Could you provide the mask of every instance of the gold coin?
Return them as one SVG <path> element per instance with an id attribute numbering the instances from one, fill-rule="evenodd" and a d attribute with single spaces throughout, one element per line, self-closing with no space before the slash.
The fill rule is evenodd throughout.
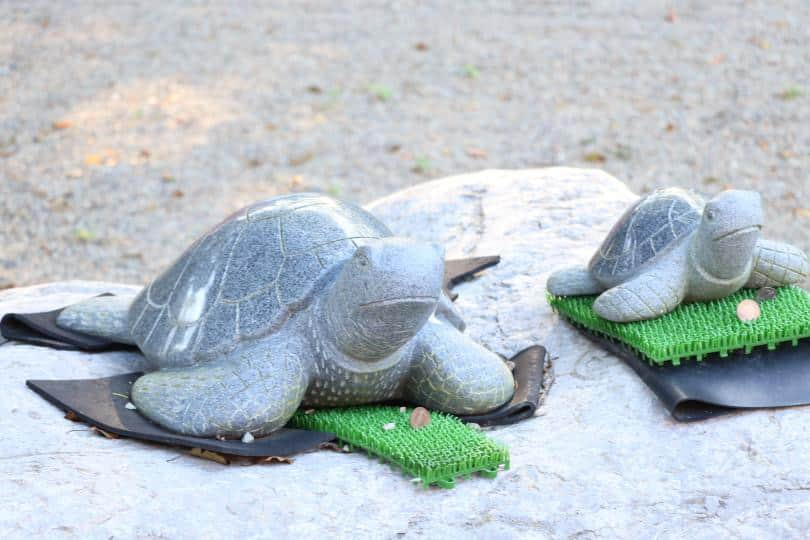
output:
<path id="1" fill-rule="evenodd" d="M 410 418 L 410 423 L 411 427 L 415 429 L 419 429 L 430 424 L 430 414 L 428 410 L 422 407 L 416 407 L 412 412 Z"/>

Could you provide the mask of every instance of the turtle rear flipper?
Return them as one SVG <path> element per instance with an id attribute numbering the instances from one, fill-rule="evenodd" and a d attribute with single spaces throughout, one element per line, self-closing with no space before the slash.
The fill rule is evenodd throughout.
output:
<path id="1" fill-rule="evenodd" d="M 628 322 L 652 319 L 668 313 L 677 307 L 684 299 L 686 295 L 686 279 L 672 274 L 676 271 L 674 267 L 665 267 L 659 271 L 649 271 L 604 292 L 594 302 L 593 309 L 600 317 L 616 322 Z"/>
<path id="2" fill-rule="evenodd" d="M 597 294 L 604 291 L 604 287 L 595 279 L 587 268 L 581 267 L 575 267 L 560 270 L 551 274 L 547 281 L 546 287 L 548 292 L 555 296 L 573 296 Z"/>
<path id="3" fill-rule="evenodd" d="M 67 307 L 60 313 L 57 319 L 57 325 L 64 329 L 104 338 L 118 343 L 134 345 L 135 343 L 130 334 L 128 316 L 129 308 L 134 299 L 135 295 L 111 295 L 95 297 Z"/>
<path id="4" fill-rule="evenodd" d="M 220 436 L 238 439 L 248 432 L 257 437 L 265 435 L 285 425 L 297 409 L 305 394 L 310 378 L 309 366 L 305 366 L 300 355 L 285 347 L 268 347 L 260 341 L 254 341 L 237 348 L 226 356 L 195 367 L 165 369 L 144 375 L 133 384 L 131 396 L 139 411 L 151 420 L 173 431 L 200 437 Z"/>
<path id="5" fill-rule="evenodd" d="M 802 282 L 810 273 L 810 263 L 803 251 L 791 245 L 776 241 L 760 239 L 757 244 L 754 261 L 754 267 L 746 287 L 751 288 L 757 288 L 765 286 L 782 286 Z"/>

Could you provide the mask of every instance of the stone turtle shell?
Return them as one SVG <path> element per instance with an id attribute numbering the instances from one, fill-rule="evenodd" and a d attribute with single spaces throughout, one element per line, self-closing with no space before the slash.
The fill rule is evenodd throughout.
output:
<path id="1" fill-rule="evenodd" d="M 238 211 L 204 235 L 140 293 L 130 308 L 131 333 L 145 356 L 157 367 L 187 366 L 228 351 L 239 341 L 259 337 L 278 330 L 293 312 L 304 308 L 318 291 L 327 275 L 355 252 L 356 248 L 373 239 L 392 236 L 387 227 L 366 211 L 354 205 L 315 194 L 296 194 L 269 199 Z"/>
<path id="2" fill-rule="evenodd" d="M 696 193 L 681 188 L 670 188 L 655 191 L 635 203 L 614 226 L 590 262 L 589 269 L 594 277 L 607 283 L 619 283 L 637 274 L 642 266 L 651 262 L 689 236 L 699 225 L 705 203 Z"/>

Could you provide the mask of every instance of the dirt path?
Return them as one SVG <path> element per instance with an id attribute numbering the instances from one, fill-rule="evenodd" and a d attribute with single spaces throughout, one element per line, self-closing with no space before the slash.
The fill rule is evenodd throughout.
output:
<path id="1" fill-rule="evenodd" d="M 198 6 L 163 1 L 126 5 L 3 2 L 0 8 L 0 281 L 19 285 L 73 278 L 142 282 L 177 255 L 197 235 L 233 209 L 260 198 L 293 190 L 318 190 L 362 202 L 426 179 L 487 168 L 521 168 L 557 164 L 601 167 L 627 182 L 637 191 L 674 184 L 690 185 L 712 193 L 727 185 L 759 189 L 767 196 L 768 235 L 788 239 L 810 251 L 810 8 L 808 2 L 723 1 L 662 4 L 623 2 L 502 2 L 444 3 L 356 2 L 349 8 L 326 1 L 273 3 L 273 8 Z"/>

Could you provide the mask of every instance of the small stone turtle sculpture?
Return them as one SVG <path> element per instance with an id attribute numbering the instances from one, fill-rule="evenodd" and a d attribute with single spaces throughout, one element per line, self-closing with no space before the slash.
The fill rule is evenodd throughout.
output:
<path id="1" fill-rule="evenodd" d="M 344 406 L 396 399 L 455 414 L 476 414 L 491 411 L 512 398 L 515 382 L 504 361 L 463 334 L 464 323 L 443 291 L 444 251 L 436 245 L 394 237 L 384 224 L 357 206 L 315 194 L 297 194 L 269 199 L 238 211 L 204 235 L 135 297 L 98 297 L 64 309 L 56 322 L 62 327 L 137 345 L 154 370 L 134 382 L 130 399 L 144 416 L 171 430 L 194 436 L 234 438 L 265 435 L 283 426 L 298 408 Z"/>
<path id="2" fill-rule="evenodd" d="M 618 221 L 586 268 L 575 268 L 556 271 L 547 281 L 547 291 L 556 296 L 567 296 L 600 294 L 592 307 L 599 316 L 615 322 L 626 322 L 651 319 L 672 311 L 682 302 L 705 301 L 724 297 L 744 287 L 782 286 L 803 281 L 810 271 L 807 256 L 795 246 L 759 238 L 763 220 L 761 197 L 756 191 L 726 190 L 707 202 L 694 192 L 678 188 L 668 188 L 653 192 L 637 201 Z"/>

